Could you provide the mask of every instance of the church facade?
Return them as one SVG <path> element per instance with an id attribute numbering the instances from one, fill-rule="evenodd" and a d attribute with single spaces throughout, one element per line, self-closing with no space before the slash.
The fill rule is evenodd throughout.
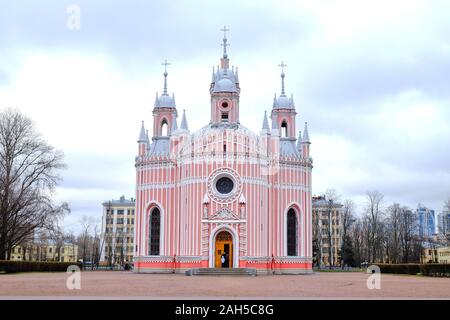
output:
<path id="1" fill-rule="evenodd" d="M 281 93 L 274 97 L 270 118 L 271 126 L 265 112 L 260 133 L 254 133 L 242 124 L 239 111 L 240 84 L 237 68 L 231 67 L 227 51 L 227 40 L 224 34 L 223 43 L 223 55 L 217 68 L 213 68 L 210 90 L 211 99 L 209 124 L 195 132 L 190 132 L 184 110 L 179 127 L 177 122 L 178 114 L 174 97 L 167 93 L 167 62 L 165 66 L 163 94 L 156 96 L 153 112 L 153 129 L 151 141 L 143 121 L 138 141 L 138 154 L 135 161 L 136 173 L 136 208 L 134 272 L 163 273 L 181 272 L 193 268 L 255 268 L 258 273 L 295 274 L 312 272 L 311 191 L 312 160 L 309 153 L 310 145 L 307 123 L 297 139 L 296 120 L 297 114 L 292 95 L 288 97 L 285 92 L 283 62 L 281 76 Z"/>

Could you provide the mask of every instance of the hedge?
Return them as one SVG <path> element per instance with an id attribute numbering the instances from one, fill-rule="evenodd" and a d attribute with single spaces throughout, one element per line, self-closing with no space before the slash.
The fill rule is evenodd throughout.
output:
<path id="1" fill-rule="evenodd" d="M 450 277 L 450 264 L 437 264 L 431 263 L 429 264 L 376 264 L 380 269 L 381 273 L 407 274 L 413 275 L 420 274 L 427 276 Z"/>
<path id="2" fill-rule="evenodd" d="M 55 262 L 33 261 L 16 261 L 0 260 L 0 272 L 12 273 L 21 272 L 63 272 L 67 271 L 67 268 L 72 265 L 76 265 L 81 268 L 82 267 L 81 263 L 69 262 Z"/>

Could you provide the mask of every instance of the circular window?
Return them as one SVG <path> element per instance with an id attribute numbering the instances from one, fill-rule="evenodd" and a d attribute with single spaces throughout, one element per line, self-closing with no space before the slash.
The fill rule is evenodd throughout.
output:
<path id="1" fill-rule="evenodd" d="M 242 186 L 241 180 L 238 174 L 233 169 L 227 168 L 220 168 L 213 171 L 210 175 L 208 179 L 207 186 L 207 191 L 210 199 L 216 202 L 223 203 L 230 203 L 236 200 L 239 196 L 241 194 Z"/>
<path id="2" fill-rule="evenodd" d="M 232 191 L 234 187 L 234 183 L 233 180 L 228 177 L 222 177 L 216 181 L 216 188 L 219 193 L 224 194 L 228 194 Z"/>
<path id="3" fill-rule="evenodd" d="M 228 103 L 227 102 L 223 102 L 222 104 L 222 108 L 227 108 L 228 107 Z"/>

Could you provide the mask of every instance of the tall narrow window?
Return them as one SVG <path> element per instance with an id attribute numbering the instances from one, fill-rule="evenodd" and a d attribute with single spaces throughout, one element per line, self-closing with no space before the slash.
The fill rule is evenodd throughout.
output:
<path id="1" fill-rule="evenodd" d="M 286 121 L 283 121 L 281 125 L 281 137 L 287 137 L 287 125 Z"/>
<path id="2" fill-rule="evenodd" d="M 168 125 L 166 120 L 165 119 L 162 121 L 161 128 L 161 136 L 167 136 L 168 134 Z"/>
<path id="3" fill-rule="evenodd" d="M 159 255 L 160 241 L 160 212 L 158 208 L 154 208 L 152 211 L 150 218 L 149 229 L 149 255 Z"/>
<path id="4" fill-rule="evenodd" d="M 290 256 L 297 256 L 297 243 L 298 238 L 297 233 L 297 219 L 295 211 L 292 208 L 288 210 L 287 217 L 287 255 Z"/>

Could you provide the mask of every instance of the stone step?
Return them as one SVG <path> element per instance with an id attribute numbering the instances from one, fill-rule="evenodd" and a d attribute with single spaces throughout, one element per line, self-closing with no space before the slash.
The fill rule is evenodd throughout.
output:
<path id="1" fill-rule="evenodd" d="M 191 269 L 187 270 L 185 274 L 189 276 L 196 275 L 209 275 L 220 276 L 224 275 L 237 276 L 256 276 L 256 269 L 250 268 L 193 268 L 195 269 Z"/>

